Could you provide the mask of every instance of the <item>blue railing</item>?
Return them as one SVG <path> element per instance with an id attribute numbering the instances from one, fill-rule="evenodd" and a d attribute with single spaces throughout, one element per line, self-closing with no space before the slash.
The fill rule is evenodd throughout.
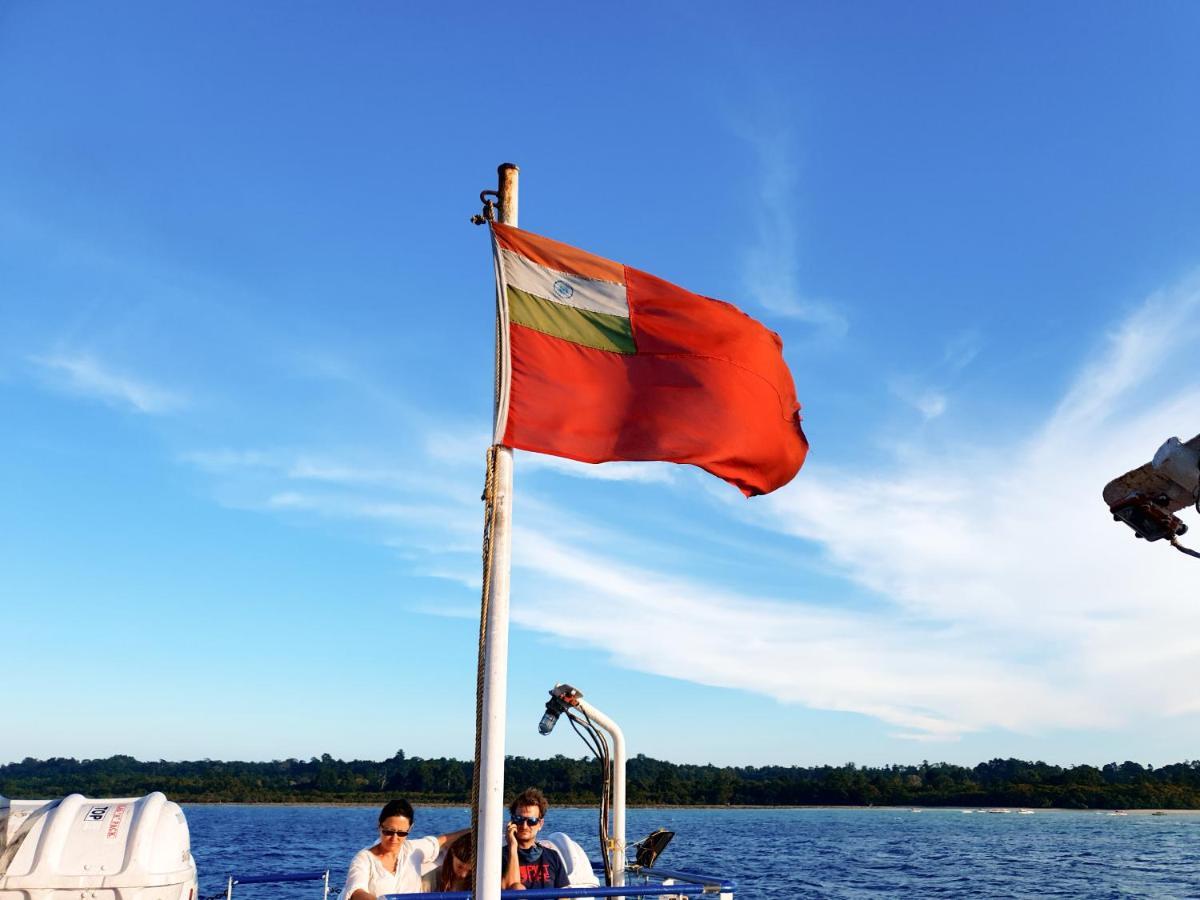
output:
<path id="1" fill-rule="evenodd" d="M 279 882 L 292 882 L 324 880 L 328 873 L 328 869 L 319 871 L 255 875 L 240 875 L 236 874 L 229 876 L 234 885 L 245 884 Z"/>
<path id="2" fill-rule="evenodd" d="M 330 891 L 328 870 L 252 875 L 238 874 L 232 874 L 228 876 L 225 895 L 225 900 L 232 900 L 234 886 L 241 884 L 252 884 L 321 881 L 323 885 L 322 900 L 328 900 Z M 212 900 L 212 898 L 204 898 L 204 900 Z"/>
<path id="3" fill-rule="evenodd" d="M 500 891 L 501 900 L 557 900 L 561 898 L 593 898 L 622 897 L 631 899 L 667 896 L 686 897 L 715 894 L 732 896 L 735 890 L 735 883 L 729 880 L 675 870 L 657 868 L 652 870 L 634 870 L 627 873 L 627 883 L 622 886 L 543 888 Z M 231 874 L 227 881 L 226 900 L 232 900 L 233 886 L 241 884 L 251 884 L 320 881 L 324 883 L 324 898 L 329 896 L 328 870 L 320 871 L 251 875 Z M 473 900 L 473 891 L 451 891 L 413 894 L 382 894 L 377 900 Z"/>
<path id="4" fill-rule="evenodd" d="M 673 870 L 656 868 L 627 873 L 627 884 L 620 886 L 541 888 L 504 890 L 500 892 L 501 900 L 554 900 L 558 898 L 597 898 L 610 897 L 641 898 L 667 896 L 695 896 L 716 894 L 733 896 L 736 884 L 729 880 Z M 473 900 L 473 891 L 451 891 L 414 894 L 395 894 L 381 895 L 378 900 L 465 900 Z M 657 883 L 651 883 L 650 878 L 656 879 Z"/>

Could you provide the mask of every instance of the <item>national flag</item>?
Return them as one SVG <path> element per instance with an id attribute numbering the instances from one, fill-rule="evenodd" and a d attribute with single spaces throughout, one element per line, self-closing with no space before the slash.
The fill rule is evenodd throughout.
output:
<path id="1" fill-rule="evenodd" d="M 729 303 L 697 295 L 652 275 L 514 227 L 492 223 L 499 294 L 504 378 L 497 410 L 496 441 L 507 446 L 593 463 L 621 460 L 656 460 L 693 464 L 737 486 L 747 496 L 770 492 L 793 479 L 809 448 L 800 424 L 799 407 L 779 336 Z"/>

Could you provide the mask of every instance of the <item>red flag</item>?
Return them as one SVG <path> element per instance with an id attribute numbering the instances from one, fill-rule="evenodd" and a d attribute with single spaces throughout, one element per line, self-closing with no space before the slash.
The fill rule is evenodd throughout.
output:
<path id="1" fill-rule="evenodd" d="M 695 465 L 737 486 L 747 496 L 770 492 L 792 480 L 809 449 L 800 424 L 799 407 L 779 336 L 728 303 L 697 295 L 654 276 L 510 226 L 492 224 L 509 365 L 497 417 L 497 441 L 507 446 L 594 463 L 621 460 L 661 460 Z"/>

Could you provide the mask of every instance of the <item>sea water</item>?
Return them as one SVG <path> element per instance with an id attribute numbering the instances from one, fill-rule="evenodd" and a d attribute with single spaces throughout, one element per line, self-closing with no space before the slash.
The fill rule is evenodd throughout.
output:
<path id="1" fill-rule="evenodd" d="M 1038 811 L 1034 815 L 973 813 L 965 816 L 960 810 L 852 809 L 696 809 L 658 808 L 629 810 L 627 834 L 631 842 L 662 826 L 677 833 L 659 861 L 662 866 L 735 880 L 738 900 L 790 900 L 794 898 L 953 897 L 1200 898 L 1200 814 L 1186 813 L 1157 816 L 1134 812 L 1124 817 L 1094 812 Z M 377 809 L 362 807 L 190 805 L 185 808 L 200 876 L 201 897 L 224 892 L 226 876 L 329 869 L 331 885 L 341 886 L 351 855 L 376 841 Z M 551 808 L 545 829 L 566 831 L 598 859 L 597 817 L 593 809 Z M 293 885 L 246 885 L 235 888 L 235 900 L 321 900 L 320 883 Z M 466 808 L 417 808 L 414 836 L 453 830 L 470 824 Z"/>

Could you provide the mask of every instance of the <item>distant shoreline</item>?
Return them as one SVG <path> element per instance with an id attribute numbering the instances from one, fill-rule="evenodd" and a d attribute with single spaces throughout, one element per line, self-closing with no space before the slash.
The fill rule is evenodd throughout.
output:
<path id="1" fill-rule="evenodd" d="M 639 755 L 627 761 L 626 805 L 632 808 L 894 808 L 949 809 L 1200 810 L 1200 759 L 1154 768 L 1131 762 L 1064 767 L 1014 759 L 993 759 L 970 768 L 946 763 L 862 767 L 851 763 L 840 766 L 725 766 L 677 764 Z M 131 797 L 158 790 L 179 802 L 339 806 L 380 805 L 393 796 L 406 796 L 412 803 L 463 806 L 469 799 L 474 763 L 457 759 L 408 757 L 400 751 L 388 760 L 339 760 L 328 756 L 260 762 L 203 760 L 183 761 L 143 761 L 120 755 L 102 759 L 28 759 L 0 766 L 0 795 L 13 797 L 56 796 L 79 793 L 94 797 Z M 507 789 L 536 784 L 560 805 L 596 803 L 601 789 L 601 771 L 594 758 L 557 756 L 547 759 L 505 758 Z"/>
<path id="2" fill-rule="evenodd" d="M 658 804 L 629 804 L 626 808 L 632 810 L 710 811 L 717 810 L 778 811 L 795 810 L 840 810 L 906 812 L 953 812 L 989 815 L 1022 815 L 1018 811 L 1021 807 L 1007 807 L 1008 813 L 991 813 L 988 807 L 897 805 L 840 805 L 822 804 L 800 805 L 756 805 L 738 804 L 718 805 L 690 804 L 680 805 Z M 378 809 L 380 804 L 376 802 L 338 801 L 268 801 L 264 802 L 179 800 L 182 806 L 306 807 L 315 808 L 353 808 Z M 1126 808 L 1119 811 L 1126 816 L 1147 816 L 1158 814 L 1169 816 L 1200 814 L 1200 808 Z M 1110 816 L 1116 811 L 1107 809 L 1080 809 L 1060 807 L 1029 808 L 1032 814 L 1051 813 Z M 417 808 L 460 809 L 469 807 L 467 803 L 421 802 L 413 804 Z M 594 806 L 571 804 L 553 804 L 554 809 L 589 810 Z"/>

